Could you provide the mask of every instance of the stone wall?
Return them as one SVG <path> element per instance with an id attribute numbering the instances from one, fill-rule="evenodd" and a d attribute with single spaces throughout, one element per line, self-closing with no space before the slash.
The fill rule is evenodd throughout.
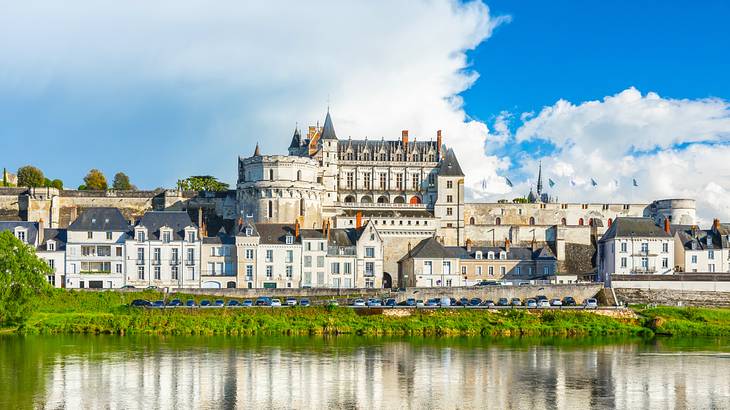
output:
<path id="1" fill-rule="evenodd" d="M 585 273 L 594 271 L 593 259 L 596 251 L 595 246 L 588 244 L 565 243 L 565 258 L 558 261 L 558 271 L 562 273 L 573 274 L 585 274 Z"/>
<path id="2" fill-rule="evenodd" d="M 730 291 L 702 291 L 655 289 L 621 288 L 615 288 L 614 291 L 620 303 L 637 304 L 653 304 L 671 306 L 723 307 L 730 307 Z"/>
<path id="3" fill-rule="evenodd" d="M 603 284 L 573 284 L 569 285 L 540 285 L 518 286 L 493 286 L 471 287 L 433 288 L 408 288 L 403 292 L 399 292 L 397 297 L 399 301 L 407 298 L 428 299 L 442 297 L 466 298 L 478 297 L 484 300 L 490 299 L 496 302 L 500 298 L 512 298 L 517 297 L 523 300 L 540 295 L 544 295 L 550 299 L 571 296 L 580 304 L 586 298 L 594 297 L 602 288 Z"/>

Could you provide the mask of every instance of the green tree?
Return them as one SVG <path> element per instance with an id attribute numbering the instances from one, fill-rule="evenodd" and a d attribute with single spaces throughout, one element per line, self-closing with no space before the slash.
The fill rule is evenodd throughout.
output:
<path id="1" fill-rule="evenodd" d="M 122 172 L 117 172 L 114 177 L 112 188 L 116 190 L 133 190 L 133 185 L 131 184 L 128 176 Z"/>
<path id="2" fill-rule="evenodd" d="M 45 182 L 45 178 L 43 172 L 39 168 L 29 165 L 22 167 L 18 169 L 18 186 L 27 187 L 43 187 Z"/>
<path id="3" fill-rule="evenodd" d="M 520 198 L 515 198 L 512 200 L 514 204 L 515 203 L 528 203 L 527 198 L 522 197 Z"/>
<path id="4" fill-rule="evenodd" d="M 224 191 L 228 190 L 229 186 L 227 183 L 220 182 L 214 176 L 192 176 L 186 179 L 178 181 L 178 189 L 184 190 L 201 191 Z"/>
<path id="5" fill-rule="evenodd" d="M 52 179 L 50 186 L 52 187 L 60 190 L 63 189 L 63 182 L 59 179 L 54 179 L 53 181 Z"/>
<path id="6" fill-rule="evenodd" d="M 44 178 L 44 182 L 43 186 L 46 187 L 50 187 L 52 182 L 49 178 L 45 177 L 47 178 Z"/>
<path id="7" fill-rule="evenodd" d="M 91 169 L 88 173 L 84 178 L 84 184 L 88 190 L 106 190 L 108 186 L 107 183 L 106 178 L 100 170 L 96 169 Z"/>
<path id="8" fill-rule="evenodd" d="M 33 248 L 18 239 L 8 230 L 0 232 L 0 323 L 10 323 L 17 324 L 22 322 L 31 312 L 34 297 L 42 292 L 50 291 L 50 287 L 44 276 L 51 274 L 53 271 L 48 264 L 36 256 Z"/>

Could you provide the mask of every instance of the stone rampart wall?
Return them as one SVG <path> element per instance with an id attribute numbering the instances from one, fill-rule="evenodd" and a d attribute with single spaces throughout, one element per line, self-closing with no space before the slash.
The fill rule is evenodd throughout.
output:
<path id="1" fill-rule="evenodd" d="M 730 289 L 719 291 L 706 291 L 665 289 L 614 288 L 619 303 L 638 304 L 653 304 L 671 306 L 723 307 L 730 307 Z"/>

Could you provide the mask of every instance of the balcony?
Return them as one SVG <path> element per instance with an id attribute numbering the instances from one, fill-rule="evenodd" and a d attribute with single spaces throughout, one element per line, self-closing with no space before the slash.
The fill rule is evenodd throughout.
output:
<path id="1" fill-rule="evenodd" d="M 635 267 L 629 271 L 633 274 L 652 274 L 657 272 L 656 268 L 654 267 L 645 267 L 647 268 L 641 267 Z"/>
<path id="2" fill-rule="evenodd" d="M 151 263 L 153 264 L 151 265 L 161 265 L 161 260 L 159 259 L 153 259 Z"/>
<path id="3" fill-rule="evenodd" d="M 631 256 L 640 257 L 645 257 L 658 256 L 658 254 L 649 250 L 640 250 L 638 251 L 634 251 L 631 255 Z"/>
<path id="4" fill-rule="evenodd" d="M 172 266 L 176 266 L 180 264 L 180 261 L 177 259 L 171 259 L 169 262 L 170 265 Z"/>
<path id="5" fill-rule="evenodd" d="M 137 259 L 136 261 L 136 265 L 145 265 L 145 260 L 143 259 Z"/>
<path id="6" fill-rule="evenodd" d="M 427 205 L 422 203 L 423 204 L 397 203 L 376 203 L 378 202 L 371 203 L 349 202 L 336 202 L 334 206 L 340 207 L 346 209 L 382 209 L 395 208 L 400 209 L 423 210 L 427 210 Z"/>
<path id="7" fill-rule="evenodd" d="M 189 259 L 185 261 L 185 265 L 188 266 L 193 266 L 195 265 L 195 261 Z"/>

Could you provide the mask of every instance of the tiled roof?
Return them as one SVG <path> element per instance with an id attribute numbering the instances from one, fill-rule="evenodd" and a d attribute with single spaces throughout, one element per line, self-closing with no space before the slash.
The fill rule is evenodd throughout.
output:
<path id="1" fill-rule="evenodd" d="M 408 252 L 400 261 L 410 258 L 455 258 L 457 257 L 453 254 L 433 237 L 429 237 L 421 241 Z"/>

